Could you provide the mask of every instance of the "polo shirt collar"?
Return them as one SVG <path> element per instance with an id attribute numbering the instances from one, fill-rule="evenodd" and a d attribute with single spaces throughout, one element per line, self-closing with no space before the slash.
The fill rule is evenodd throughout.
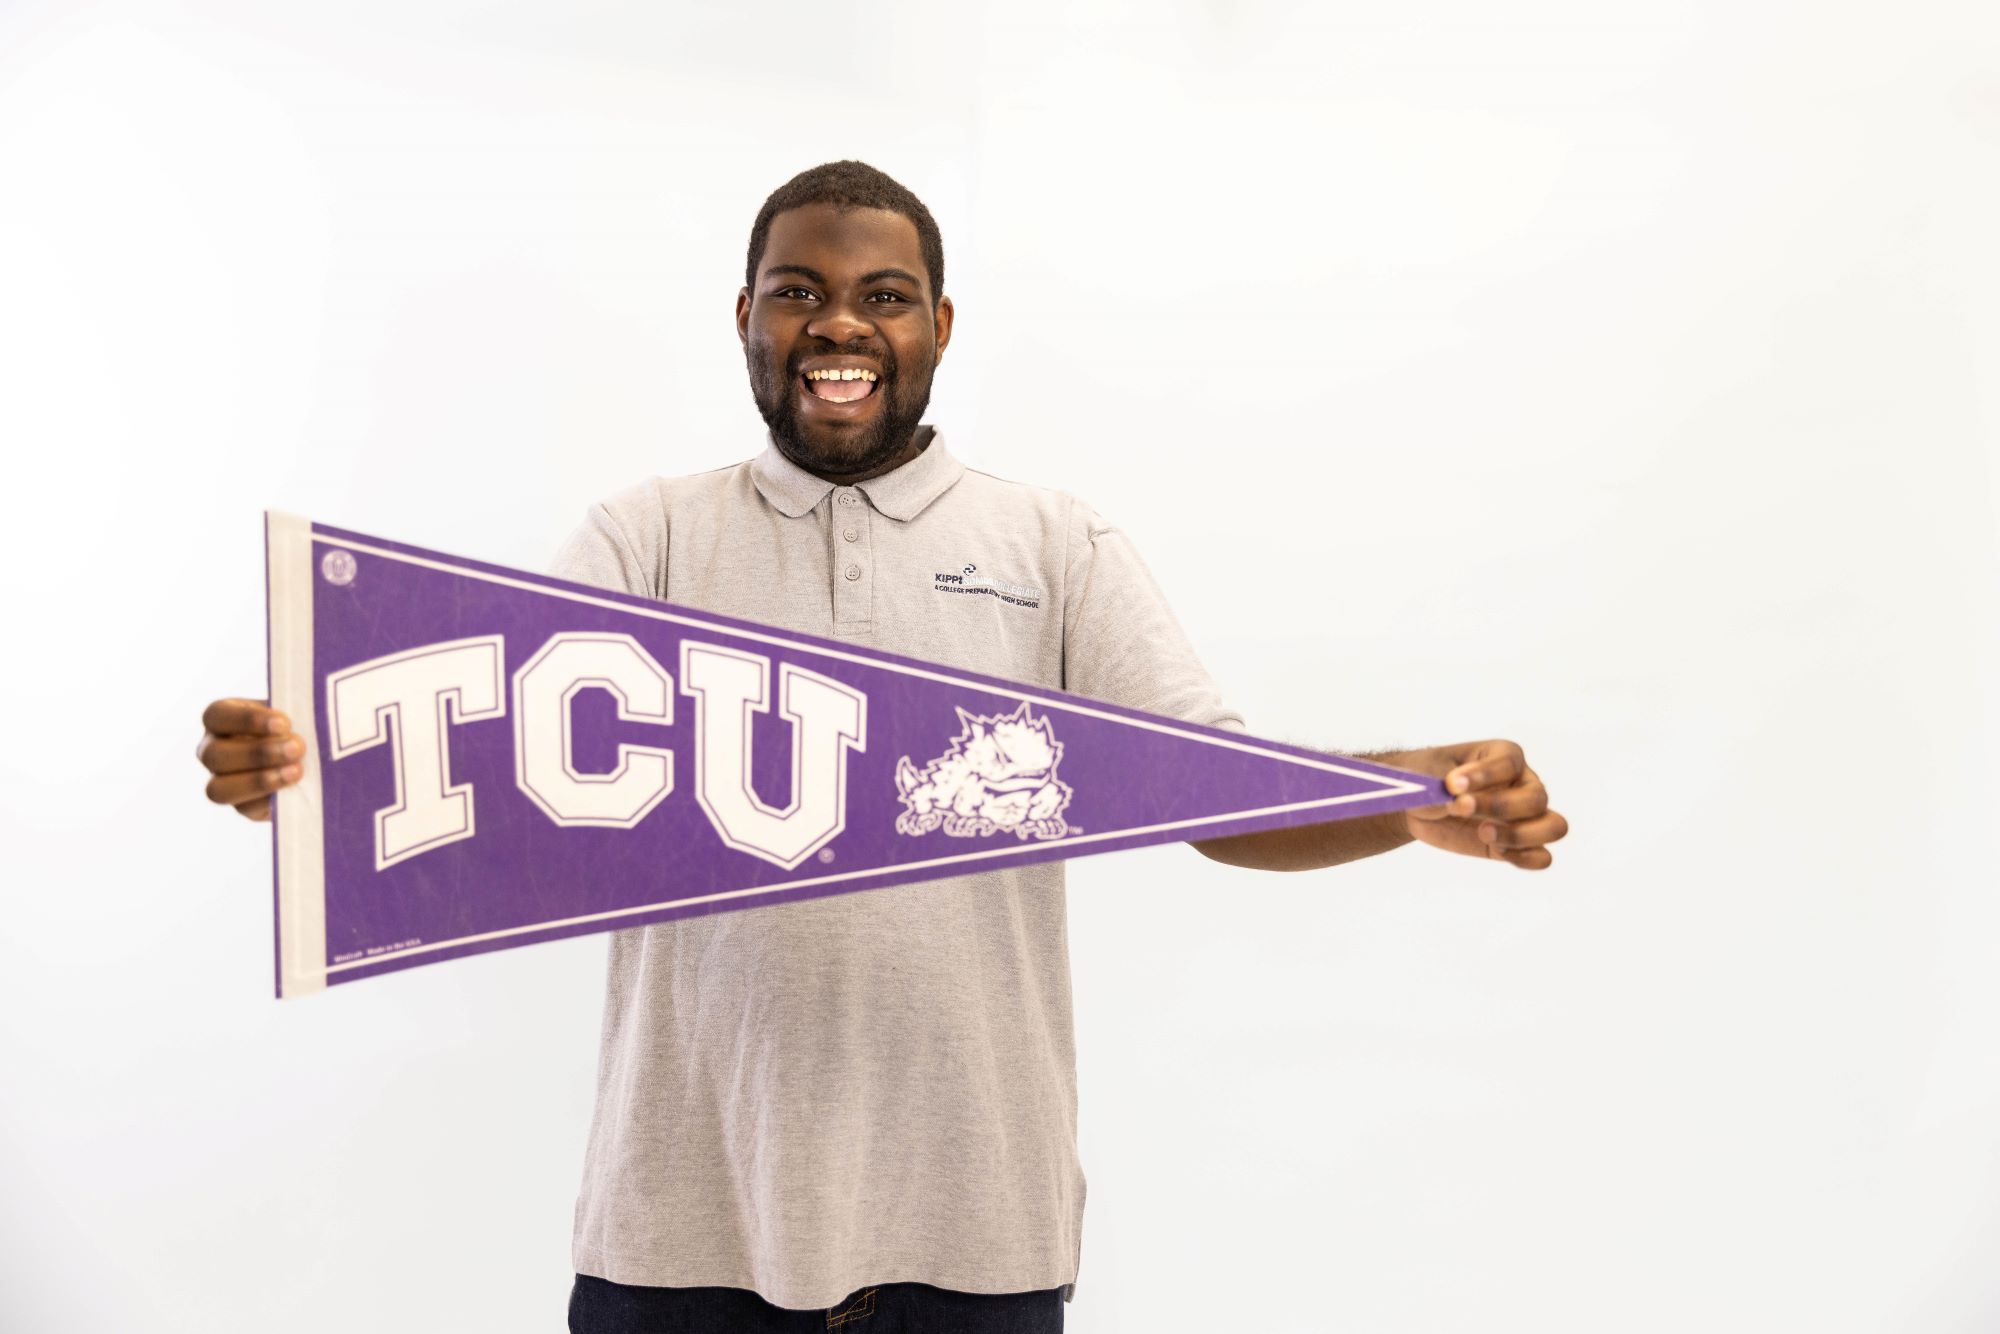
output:
<path id="1" fill-rule="evenodd" d="M 797 518 L 809 512 L 833 489 L 832 484 L 805 472 L 783 455 L 771 441 L 768 430 L 766 448 L 751 462 L 751 475 L 759 491 L 770 504 L 788 517 Z"/>
<path id="2" fill-rule="evenodd" d="M 855 484 L 879 512 L 901 522 L 913 519 L 960 479 L 966 467 L 947 450 L 942 431 L 934 430 L 925 450 L 916 458 L 886 474 Z M 779 451 L 767 432 L 766 449 L 750 464 L 753 481 L 764 498 L 786 516 L 797 518 L 811 511 L 833 488 L 834 484 L 805 472 Z"/>

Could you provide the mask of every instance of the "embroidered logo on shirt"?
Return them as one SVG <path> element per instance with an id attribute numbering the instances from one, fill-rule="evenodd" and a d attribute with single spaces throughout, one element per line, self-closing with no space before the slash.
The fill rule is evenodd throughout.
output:
<path id="1" fill-rule="evenodd" d="M 937 573 L 934 577 L 934 590 L 945 593 L 982 594 L 994 596 L 1007 603 L 1037 609 L 1044 592 L 1039 588 L 1017 584 L 979 573 L 977 564 L 967 563 L 956 573 Z"/>
<path id="2" fill-rule="evenodd" d="M 981 837 L 1004 831 L 1022 838 L 1057 839 L 1071 831 L 1063 816 L 1073 791 L 1055 775 L 1064 750 L 1046 717 L 1033 717 L 1024 700 L 1012 714 L 981 716 L 956 709 L 963 728 L 944 754 L 919 770 L 906 755 L 896 765 L 896 784 L 905 809 L 897 818 L 897 830 L 906 835 L 920 835 L 938 829 L 953 837 Z"/>

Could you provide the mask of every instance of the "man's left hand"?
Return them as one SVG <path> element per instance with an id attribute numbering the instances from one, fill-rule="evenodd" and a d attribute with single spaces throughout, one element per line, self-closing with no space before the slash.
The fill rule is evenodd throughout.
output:
<path id="1" fill-rule="evenodd" d="M 1569 827 L 1562 816 L 1549 808 L 1546 788 L 1526 762 L 1521 747 L 1510 740 L 1487 740 L 1406 753 L 1395 766 L 1443 778 L 1451 799 L 1445 804 L 1404 810 L 1409 834 L 1416 840 L 1447 851 L 1503 861 L 1525 870 L 1547 869 L 1554 860 L 1546 845 L 1564 837 Z"/>

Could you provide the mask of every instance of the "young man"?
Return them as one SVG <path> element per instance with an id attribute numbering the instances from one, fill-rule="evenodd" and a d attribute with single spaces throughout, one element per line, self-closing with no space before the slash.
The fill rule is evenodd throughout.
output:
<path id="1" fill-rule="evenodd" d="M 613 932 L 595 1116 L 575 1219 L 572 1331 L 671 1329 L 1058 1330 L 1078 1272 L 1085 1184 L 1076 1153 L 1076 1085 L 1062 864 L 1055 862 Z M 921 418 L 953 327 L 938 229 L 921 201 L 875 168 L 847 160 L 804 171 L 768 198 L 754 224 L 735 321 L 768 443 L 758 458 L 692 477 L 650 479 L 593 507 L 557 557 L 555 575 L 1220 726 L 1238 728 L 1129 541 L 1071 496 L 968 470 Z M 1515 743 L 1495 740 L 1368 757 L 1447 779 L 1449 805 L 1194 843 L 1205 855 L 1234 865 L 1286 871 L 1333 865 L 1413 842 L 1542 870 L 1567 827 Z M 263 820 L 273 791 L 299 777 L 306 743 L 263 704 L 232 698 L 209 706 L 201 751 L 212 799 Z M 940 596 L 935 576 L 971 563 L 1035 597 Z"/>

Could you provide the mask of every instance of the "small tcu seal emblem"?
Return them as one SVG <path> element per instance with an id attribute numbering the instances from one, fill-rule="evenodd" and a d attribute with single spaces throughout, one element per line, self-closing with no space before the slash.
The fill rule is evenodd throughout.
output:
<path id="1" fill-rule="evenodd" d="M 900 833 L 917 836 L 940 828 L 951 837 L 980 837 L 1004 831 L 1024 840 L 1062 838 L 1070 829 L 1063 816 L 1073 789 L 1056 776 L 1064 745 L 1055 739 L 1048 718 L 1032 716 L 1025 701 L 1011 714 L 980 716 L 956 709 L 963 729 L 943 754 L 920 769 L 905 755 L 895 768 L 898 793 L 905 808 L 895 823 Z"/>
<path id="2" fill-rule="evenodd" d="M 353 582 L 357 571 L 357 563 L 354 556 L 346 550 L 336 548 L 326 552 L 321 563 L 322 573 L 327 582 L 337 586 L 344 586 Z"/>

